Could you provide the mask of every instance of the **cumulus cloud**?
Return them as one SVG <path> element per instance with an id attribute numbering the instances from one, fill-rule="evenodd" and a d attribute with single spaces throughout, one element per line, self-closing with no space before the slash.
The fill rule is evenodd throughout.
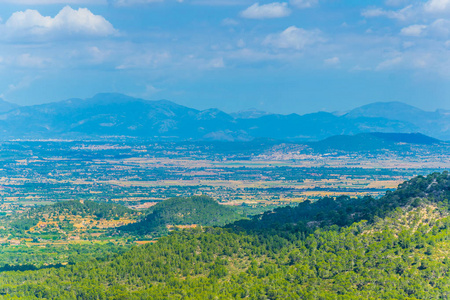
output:
<path id="1" fill-rule="evenodd" d="M 427 35 L 438 38 L 441 37 L 447 38 L 450 34 L 450 20 L 442 19 L 438 19 L 429 25 L 413 25 L 406 27 L 401 30 L 401 34 L 407 36 L 411 36 L 418 37 Z"/>
<path id="2" fill-rule="evenodd" d="M 7 3 L 25 5 L 40 5 L 59 4 L 107 4 L 106 0 L 0 0 L 0 3 Z"/>
<path id="3" fill-rule="evenodd" d="M 442 36 L 446 38 L 449 36 L 450 36 L 450 20 L 443 19 L 439 19 L 435 21 L 429 26 L 429 31 L 433 34 L 438 36 Z"/>
<path id="4" fill-rule="evenodd" d="M 109 0 L 108 2 L 113 5 L 118 6 L 127 6 L 138 5 L 154 3 L 160 2 L 164 2 L 164 0 Z M 182 0 L 178 0 L 177 2 L 183 2 Z"/>
<path id="5" fill-rule="evenodd" d="M 425 3 L 424 7 L 427 12 L 435 13 L 439 13 L 446 12 L 450 11 L 450 0 L 430 0 L 426 3 Z"/>
<path id="6" fill-rule="evenodd" d="M 401 34 L 405 36 L 412 36 L 417 37 L 423 35 L 427 27 L 426 25 L 421 25 L 415 24 L 401 29 Z"/>
<path id="7" fill-rule="evenodd" d="M 317 0 L 291 0 L 290 3 L 292 5 L 298 8 L 309 8 L 313 7 L 317 5 L 319 1 Z"/>
<path id="8" fill-rule="evenodd" d="M 363 10 L 361 14 L 366 18 L 381 17 L 385 17 L 399 20 L 404 21 L 415 20 L 420 19 L 425 20 L 429 19 L 430 15 L 448 15 L 450 12 L 450 0 L 437 0 L 417 1 L 395 0 L 386 0 L 386 5 L 394 6 L 398 6 L 403 4 L 412 3 L 401 9 L 397 10 L 387 10 L 380 7 L 371 7 Z"/>
<path id="9" fill-rule="evenodd" d="M 390 69 L 402 63 L 403 61 L 403 57 L 399 56 L 394 58 L 388 59 L 378 64 L 378 65 L 375 70 L 380 71 Z"/>
<path id="10" fill-rule="evenodd" d="M 340 60 L 339 57 L 333 57 L 331 58 L 325 59 L 324 62 L 326 65 L 332 66 L 335 66 L 340 64 Z"/>
<path id="11" fill-rule="evenodd" d="M 272 3 L 261 5 L 258 3 L 256 3 L 241 12 L 241 16 L 245 18 L 254 19 L 282 18 L 290 15 L 291 11 L 288 7 L 287 3 L 274 2 Z"/>
<path id="12" fill-rule="evenodd" d="M 266 37 L 263 44 L 272 46 L 278 48 L 301 50 L 307 46 L 312 45 L 318 43 L 325 42 L 325 41 L 320 30 L 306 30 L 295 26 L 291 26 L 282 32 L 277 34 L 272 34 Z"/>
<path id="13" fill-rule="evenodd" d="M 410 5 L 402 9 L 396 11 L 390 10 L 385 10 L 381 8 L 372 8 L 366 9 L 362 11 L 362 16 L 367 17 L 365 18 L 383 17 L 392 18 L 390 19 L 406 20 L 413 12 L 413 7 L 414 6 Z"/>
<path id="14" fill-rule="evenodd" d="M 114 27 L 106 19 L 99 15 L 94 15 L 91 11 L 86 8 L 80 8 L 76 11 L 69 6 L 65 6 L 55 17 L 43 16 L 36 10 L 29 9 L 25 11 L 14 12 L 9 19 L 0 28 L 3 36 L 11 39 L 24 38 L 48 39 L 68 36 L 108 36 L 116 33 Z"/>

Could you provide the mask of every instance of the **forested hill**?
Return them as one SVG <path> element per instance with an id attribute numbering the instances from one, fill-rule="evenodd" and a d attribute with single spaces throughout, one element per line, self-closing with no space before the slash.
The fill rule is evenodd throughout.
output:
<path id="1" fill-rule="evenodd" d="M 243 217 L 229 207 L 220 205 L 210 197 L 202 196 L 194 196 L 187 198 L 174 198 L 163 201 L 150 208 L 145 218 L 139 222 L 118 228 L 120 231 L 138 235 L 147 234 L 154 234 L 158 235 L 166 233 L 168 230 L 167 226 L 185 225 L 220 226 L 240 219 Z"/>
<path id="2" fill-rule="evenodd" d="M 241 221 L 228 228 L 203 228 L 177 232 L 161 239 L 155 244 L 136 248 L 109 261 L 81 263 L 65 268 L 23 272 L 4 272 L 0 278 L 0 294 L 5 299 L 16 297 L 27 299 L 257 299 L 445 299 L 450 297 L 450 224 L 449 210 L 450 186 L 449 173 L 445 173 L 416 178 L 401 185 L 397 191 L 388 193 L 381 199 L 366 198 L 359 201 L 345 198 L 323 200 L 316 203 L 305 203 L 301 209 L 293 208 L 280 209 L 246 222 Z M 337 215 L 329 220 L 327 216 L 332 216 L 337 208 Z M 346 214 L 344 221 L 339 218 Z"/>
<path id="3" fill-rule="evenodd" d="M 406 209 L 418 207 L 429 204 L 447 206 L 450 198 L 450 183 L 447 171 L 441 174 L 437 173 L 425 177 L 419 176 L 398 186 L 398 189 L 394 191 L 388 191 L 385 196 L 377 199 L 368 196 L 356 199 L 345 196 L 334 198 L 330 198 L 326 197 L 313 203 L 308 200 L 295 207 L 285 207 L 266 212 L 264 214 L 256 216 L 251 220 L 243 220 L 227 226 L 229 227 L 251 229 L 263 229 L 286 224 L 292 224 L 297 225 L 299 222 L 308 227 L 325 226 L 335 225 L 342 226 L 347 226 L 359 221 L 364 220 L 371 222 L 377 219 L 385 217 L 397 209 L 401 208 Z"/>

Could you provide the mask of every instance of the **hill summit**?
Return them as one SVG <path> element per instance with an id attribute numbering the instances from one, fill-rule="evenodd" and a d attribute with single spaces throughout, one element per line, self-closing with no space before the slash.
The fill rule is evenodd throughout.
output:
<path id="1" fill-rule="evenodd" d="M 242 218 L 241 216 L 229 207 L 221 205 L 211 198 L 204 196 L 194 196 L 187 198 L 172 198 L 159 203 L 149 209 L 146 216 L 139 222 L 119 228 L 120 231 L 135 234 L 149 234 L 158 235 L 166 233 L 170 227 L 191 225 L 214 226 L 224 225 Z"/>

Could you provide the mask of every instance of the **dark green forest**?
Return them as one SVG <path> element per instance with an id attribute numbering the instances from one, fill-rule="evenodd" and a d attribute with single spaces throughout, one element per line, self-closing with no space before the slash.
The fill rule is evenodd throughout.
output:
<path id="1" fill-rule="evenodd" d="M 201 225 L 206 226 L 219 225 L 224 225 L 243 218 L 233 209 L 229 207 L 221 205 L 216 201 L 209 197 L 205 196 L 195 196 L 186 198 L 172 198 L 159 203 L 148 210 L 145 217 L 141 221 L 119 228 L 119 231 L 132 234 L 143 235 L 151 234 L 156 235 L 168 234 L 167 225 Z"/>
<path id="2" fill-rule="evenodd" d="M 5 299 L 369 299 L 448 299 L 450 295 L 450 202 L 450 175 L 445 172 L 417 177 L 400 185 L 398 189 L 378 199 L 370 197 L 351 199 L 347 197 L 327 198 L 314 202 L 306 202 L 294 207 L 279 208 L 247 220 L 238 221 L 223 227 L 206 227 L 174 232 L 152 244 L 135 247 L 123 254 L 116 254 L 105 260 L 94 259 L 60 268 L 48 268 L 39 270 L 2 272 L 0 278 L 0 298 Z"/>

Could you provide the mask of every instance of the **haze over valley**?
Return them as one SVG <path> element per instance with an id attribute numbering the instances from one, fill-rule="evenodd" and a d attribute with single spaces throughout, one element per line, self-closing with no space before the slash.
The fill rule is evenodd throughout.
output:
<path id="1" fill-rule="evenodd" d="M 238 299 L 252 300 L 317 299 L 450 299 L 450 0 L 377 0 L 373 1 L 311 0 L 0 0 L 0 300 L 175 300 Z"/>

